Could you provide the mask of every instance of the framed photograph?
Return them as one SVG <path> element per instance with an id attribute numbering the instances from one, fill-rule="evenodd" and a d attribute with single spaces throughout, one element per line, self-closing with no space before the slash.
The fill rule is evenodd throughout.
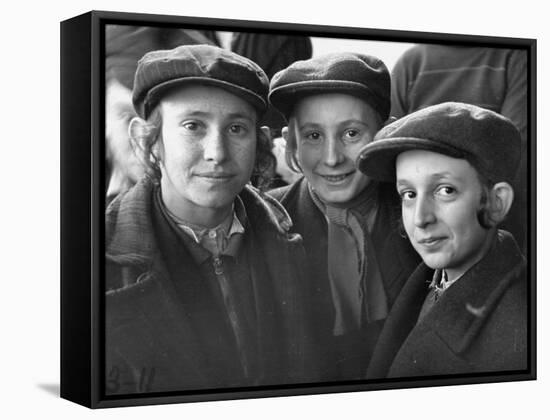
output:
<path id="1" fill-rule="evenodd" d="M 61 22 L 61 397 L 92 408 L 531 380 L 536 379 L 536 39 L 524 39 L 95 11 Z"/>

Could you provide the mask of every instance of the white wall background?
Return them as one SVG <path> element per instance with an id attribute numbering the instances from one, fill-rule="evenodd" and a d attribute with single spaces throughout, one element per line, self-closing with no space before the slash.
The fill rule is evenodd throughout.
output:
<path id="1" fill-rule="evenodd" d="M 544 259 L 549 255 L 548 236 L 548 218 L 538 217 L 538 322 L 539 380 L 535 382 L 509 383 L 424 389 L 279 398 L 91 411 L 58 398 L 59 376 L 59 42 L 59 21 L 93 9 L 329 25 L 534 38 L 538 38 L 538 184 L 538 214 L 545 215 L 550 209 L 544 183 L 550 179 L 546 162 L 550 157 L 548 146 L 549 129 L 546 115 L 550 115 L 548 89 L 550 33 L 543 2 L 528 0 L 520 2 L 465 0 L 458 2 L 427 1 L 359 2 L 348 0 L 327 3 L 284 0 L 266 2 L 239 0 L 226 1 L 112 0 L 84 0 L 77 2 L 55 2 L 21 1 L 4 3 L 1 29 L 2 135 L 3 142 L 1 172 L 3 198 L 0 213 L 0 230 L 2 249 L 0 315 L 0 372 L 1 418 L 6 419 L 32 419 L 36 418 L 71 419 L 105 418 L 118 419 L 284 419 L 408 418 L 489 419 L 546 418 L 550 410 L 549 304 L 548 267 Z"/>
<path id="2" fill-rule="evenodd" d="M 346 39 L 326 38 L 312 37 L 313 53 L 314 56 L 335 52 L 357 52 L 375 56 L 382 60 L 391 72 L 394 65 L 403 52 L 415 44 L 400 42 L 389 42 L 369 41 Z"/>

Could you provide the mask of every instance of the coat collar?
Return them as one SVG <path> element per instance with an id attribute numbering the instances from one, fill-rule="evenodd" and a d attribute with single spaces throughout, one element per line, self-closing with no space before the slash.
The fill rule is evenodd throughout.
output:
<path id="1" fill-rule="evenodd" d="M 149 265 L 153 254 L 157 248 L 153 230 L 152 212 L 154 183 L 145 177 L 128 191 L 116 197 L 107 208 L 105 217 L 106 251 L 106 258 L 120 264 L 141 265 Z"/>
<path id="2" fill-rule="evenodd" d="M 118 196 L 107 209 L 105 218 L 106 240 L 106 258 L 120 264 L 127 264 L 145 266 L 149 265 L 158 249 L 153 228 L 152 216 L 153 196 L 155 185 L 150 179 L 144 178 L 129 191 Z M 271 197 L 264 194 L 252 186 L 246 185 L 239 195 L 245 207 L 250 224 L 259 236 L 277 234 L 286 235 L 292 226 L 291 220 L 287 212 L 281 204 Z"/>
<path id="3" fill-rule="evenodd" d="M 497 305 L 502 295 L 518 277 L 525 266 L 525 260 L 513 238 L 510 234 L 504 231 L 499 231 L 491 248 L 486 256 L 469 270 L 444 293 L 438 302 L 418 325 L 432 329 L 455 353 L 462 353 L 467 349 L 475 337 Z M 425 289 L 426 285 L 421 283 L 419 279 L 411 278 L 416 287 L 421 287 Z"/>

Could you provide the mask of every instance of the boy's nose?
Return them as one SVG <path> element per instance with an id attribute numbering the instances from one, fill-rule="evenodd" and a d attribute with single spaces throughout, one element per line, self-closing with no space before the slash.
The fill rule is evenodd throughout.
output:
<path id="1" fill-rule="evenodd" d="M 225 139 L 223 135 L 220 130 L 214 129 L 209 132 L 207 136 L 203 140 L 203 156 L 206 161 L 213 161 L 216 163 L 220 163 L 224 161 L 226 157 L 226 148 Z"/>
<path id="2" fill-rule="evenodd" d="M 339 140 L 333 136 L 327 138 L 327 140 L 325 143 L 323 151 L 323 160 L 324 164 L 330 167 L 336 166 L 341 163 L 345 160 L 345 156 L 342 150 L 342 146 Z"/>
<path id="3" fill-rule="evenodd" d="M 418 197 L 415 208 L 414 222 L 417 227 L 424 227 L 432 223 L 436 220 L 432 201 L 428 198 Z"/>

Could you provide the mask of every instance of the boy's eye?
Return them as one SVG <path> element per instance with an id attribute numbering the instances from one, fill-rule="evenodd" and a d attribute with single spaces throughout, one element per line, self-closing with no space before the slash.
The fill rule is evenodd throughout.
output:
<path id="1" fill-rule="evenodd" d="M 414 191 L 406 190 L 399 193 L 400 196 L 402 201 L 409 201 L 413 200 L 416 196 L 416 194 Z"/>
<path id="2" fill-rule="evenodd" d="M 456 189 L 454 187 L 448 186 L 442 186 L 436 190 L 436 194 L 441 196 L 444 197 L 448 197 L 453 195 L 456 193 Z"/>
<path id="3" fill-rule="evenodd" d="M 319 132 L 311 132 L 309 133 L 308 133 L 304 136 L 307 141 L 314 143 L 318 143 L 321 138 L 321 136 Z"/>
<path id="4" fill-rule="evenodd" d="M 243 126 L 239 124 L 232 124 L 229 128 L 229 132 L 232 134 L 242 134 L 246 132 L 246 128 Z"/>
<path id="5" fill-rule="evenodd" d="M 356 139 L 359 135 L 360 134 L 358 130 L 354 129 L 348 129 L 350 130 L 346 130 L 344 134 L 345 139 L 351 140 Z"/>
<path id="6" fill-rule="evenodd" d="M 195 122 L 187 122 L 182 125 L 186 130 L 193 131 L 197 131 L 199 128 L 199 124 Z"/>

